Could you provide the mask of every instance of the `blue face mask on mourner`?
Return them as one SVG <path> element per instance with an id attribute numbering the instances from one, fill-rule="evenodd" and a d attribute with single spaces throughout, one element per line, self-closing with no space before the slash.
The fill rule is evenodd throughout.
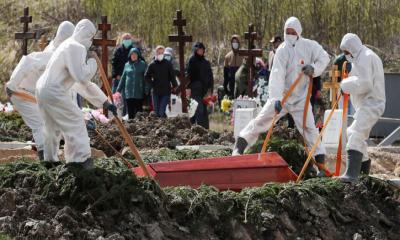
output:
<path id="1" fill-rule="evenodd" d="M 172 56 L 168 55 L 164 55 L 164 58 L 169 61 L 173 60 L 172 59 Z"/>
<path id="2" fill-rule="evenodd" d="M 125 39 L 127 40 L 123 40 L 122 43 L 125 48 L 130 48 L 128 47 L 132 46 L 133 42 L 131 39 Z"/>

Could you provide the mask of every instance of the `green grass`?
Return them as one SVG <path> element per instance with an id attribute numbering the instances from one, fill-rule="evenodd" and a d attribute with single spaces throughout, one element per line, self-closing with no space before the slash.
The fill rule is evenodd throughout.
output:
<path id="1" fill-rule="evenodd" d="M 0 240 L 11 240 L 14 238 L 9 237 L 9 236 L 2 233 L 0 233 Z"/>

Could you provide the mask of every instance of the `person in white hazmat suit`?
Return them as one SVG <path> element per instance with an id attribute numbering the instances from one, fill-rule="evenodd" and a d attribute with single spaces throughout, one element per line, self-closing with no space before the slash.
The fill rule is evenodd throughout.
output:
<path id="1" fill-rule="evenodd" d="M 75 27 L 70 21 L 64 21 L 59 26 L 55 37 L 51 44 L 51 47 L 42 52 L 34 52 L 28 55 L 22 57 L 22 58 L 14 70 L 9 81 L 6 84 L 6 88 L 7 94 L 14 106 L 20 114 L 27 126 L 32 130 L 33 136 L 38 152 L 38 156 L 40 160 L 43 160 L 43 152 L 44 138 L 43 134 L 44 124 L 43 120 L 39 112 L 38 104 L 21 99 L 17 96 L 12 96 L 15 91 L 25 92 L 34 95 L 37 81 L 44 71 L 48 62 L 50 59 L 54 51 L 61 43 L 72 35 Z"/>
<path id="2" fill-rule="evenodd" d="M 270 128 L 275 112 L 278 113 L 277 120 L 285 115 L 289 113 L 293 116 L 296 126 L 301 134 L 303 134 L 303 114 L 306 102 L 311 100 L 306 98 L 309 84 L 313 77 L 320 76 L 327 66 L 330 60 L 326 51 L 315 41 L 306 39 L 301 36 L 302 28 L 300 21 L 295 17 L 290 17 L 286 22 L 284 26 L 284 41 L 277 49 L 270 77 L 269 90 L 269 98 L 259 114 L 240 132 L 233 151 L 233 155 L 243 154 L 246 148 L 254 144 L 261 133 L 265 133 Z M 306 127 L 304 130 L 304 137 L 309 149 L 310 149 L 316 141 L 319 133 L 315 125 L 313 113 L 309 106 L 306 121 Z M 325 148 L 321 142 L 317 148 L 314 156 L 319 170 L 318 176 L 325 176 L 323 169 L 325 162 Z M 282 99 L 290 87 L 295 81 L 301 72 L 304 72 L 304 76 L 296 87 L 286 103 L 282 106 Z"/>
<path id="3" fill-rule="evenodd" d="M 379 56 L 370 49 L 363 45 L 360 39 L 356 34 L 348 33 L 343 38 L 340 45 L 341 50 L 343 51 L 348 62 L 352 63 L 352 69 L 348 78 L 342 80 L 340 85 L 342 92 L 350 94 L 350 98 L 352 103 L 355 108 L 354 121 L 347 130 L 347 136 L 348 138 L 346 147 L 347 153 L 347 164 L 345 174 L 338 178 L 344 182 L 357 182 L 360 171 L 362 173 L 369 174 L 370 166 L 371 162 L 368 158 L 367 145 L 366 141 L 369 137 L 370 132 L 372 128 L 384 112 L 386 103 L 385 88 L 384 71 L 382 62 Z"/>
<path id="4" fill-rule="evenodd" d="M 91 158 L 91 152 L 88 135 L 83 114 L 76 104 L 74 104 L 70 96 L 69 91 L 71 88 L 77 92 L 95 106 L 99 108 L 103 107 L 107 109 L 115 115 L 117 110 L 116 106 L 108 102 L 106 95 L 102 92 L 98 86 L 90 81 L 97 71 L 97 64 L 94 58 L 87 58 L 89 48 L 96 33 L 96 29 L 92 22 L 86 19 L 82 19 L 77 25 L 72 36 L 61 44 L 54 53 L 49 62 L 45 71 L 38 81 L 36 88 L 36 95 L 38 100 L 39 108 L 45 123 L 45 134 L 44 160 L 57 163 L 59 160 L 57 155 L 59 144 L 56 131 L 60 131 L 64 134 L 65 144 L 64 152 L 65 154 L 65 159 L 68 165 L 79 165 L 86 169 L 93 168 L 93 162 Z"/>

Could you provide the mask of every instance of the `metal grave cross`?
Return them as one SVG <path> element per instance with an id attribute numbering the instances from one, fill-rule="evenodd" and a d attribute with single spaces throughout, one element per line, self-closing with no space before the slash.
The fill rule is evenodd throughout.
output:
<path id="1" fill-rule="evenodd" d="M 179 62 L 180 68 L 179 77 L 181 88 L 182 110 L 183 113 L 187 113 L 188 101 L 187 103 L 185 87 L 187 83 L 185 77 L 185 68 L 184 51 L 185 43 L 188 42 L 192 42 L 192 36 L 188 35 L 185 35 L 185 32 L 183 31 L 183 27 L 186 26 L 186 19 L 182 19 L 182 11 L 177 9 L 176 13 L 176 17 L 173 21 L 173 25 L 177 27 L 178 30 L 178 34 L 174 35 L 169 35 L 169 41 L 172 42 L 176 42 L 178 43 L 179 51 Z"/>
<path id="2" fill-rule="evenodd" d="M 262 55 L 262 49 L 255 49 L 254 46 L 254 42 L 257 38 L 257 32 L 254 31 L 254 26 L 253 24 L 249 24 L 248 32 L 245 32 L 245 39 L 248 40 L 248 49 L 242 49 L 238 50 L 239 55 L 248 57 L 247 63 L 248 65 L 248 72 L 249 70 L 248 77 L 248 93 L 249 97 L 253 97 L 253 90 L 252 82 L 254 75 L 254 58 L 257 57 L 261 57 Z"/>
<path id="3" fill-rule="evenodd" d="M 326 89 L 330 89 L 330 97 L 332 108 L 337 100 L 338 94 L 340 87 L 340 83 L 338 82 L 338 78 L 341 77 L 341 73 L 338 69 L 338 67 L 337 65 L 333 65 L 331 71 L 329 71 L 329 75 L 331 79 L 331 82 L 326 82 L 323 84 L 323 88 Z"/>
<path id="4" fill-rule="evenodd" d="M 25 7 L 24 10 L 24 15 L 20 17 L 20 22 L 23 23 L 23 30 L 24 31 L 15 33 L 15 39 L 22 40 L 22 53 L 23 55 L 27 55 L 28 40 L 30 39 L 34 39 L 36 35 L 36 33 L 34 32 L 28 32 L 29 28 L 29 23 L 33 22 L 32 21 L 32 16 L 29 16 L 29 7 Z"/>

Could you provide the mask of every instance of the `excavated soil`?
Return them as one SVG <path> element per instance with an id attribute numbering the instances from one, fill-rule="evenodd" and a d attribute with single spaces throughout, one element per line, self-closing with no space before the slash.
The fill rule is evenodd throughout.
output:
<path id="1" fill-rule="evenodd" d="M 92 170 L 82 170 L 77 168 L 61 166 L 48 170 L 39 164 L 31 163 L 0 164 L 0 232 L 16 239 L 400 239 L 400 191 L 383 181 L 371 178 L 363 178 L 359 184 L 353 185 L 342 184 L 332 179 L 308 180 L 300 184 L 269 184 L 260 188 L 246 189 L 239 193 L 230 191 L 219 192 L 211 187 L 203 186 L 198 189 L 183 187 L 166 189 L 163 193 L 154 182 L 146 179 L 137 179 L 118 162 L 113 159 L 97 160 L 97 167 Z"/>
<path id="2" fill-rule="evenodd" d="M 3 141 L 31 141 L 33 137 L 32 138 L 32 133 L 30 129 L 25 125 L 22 119 L 19 114 L 15 112 L 11 113 L 8 113 L 0 112 L 0 142 Z"/>
<path id="3" fill-rule="evenodd" d="M 188 118 L 182 117 L 164 119 L 158 118 L 152 113 L 139 113 L 135 119 L 124 122 L 126 128 L 133 139 L 137 147 L 142 150 L 149 149 L 155 149 L 165 147 L 172 149 L 179 145 L 200 145 L 213 144 L 231 146 L 234 142 L 233 134 L 229 132 L 220 133 L 208 130 L 200 126 L 191 124 Z M 98 131 L 116 150 L 120 151 L 125 145 L 124 141 L 116 125 L 111 123 L 107 124 L 100 124 L 96 127 Z M 91 146 L 97 149 L 102 150 L 109 156 L 115 155 L 115 154 L 108 144 L 103 141 L 96 131 L 89 131 L 89 135 L 91 139 Z"/>

